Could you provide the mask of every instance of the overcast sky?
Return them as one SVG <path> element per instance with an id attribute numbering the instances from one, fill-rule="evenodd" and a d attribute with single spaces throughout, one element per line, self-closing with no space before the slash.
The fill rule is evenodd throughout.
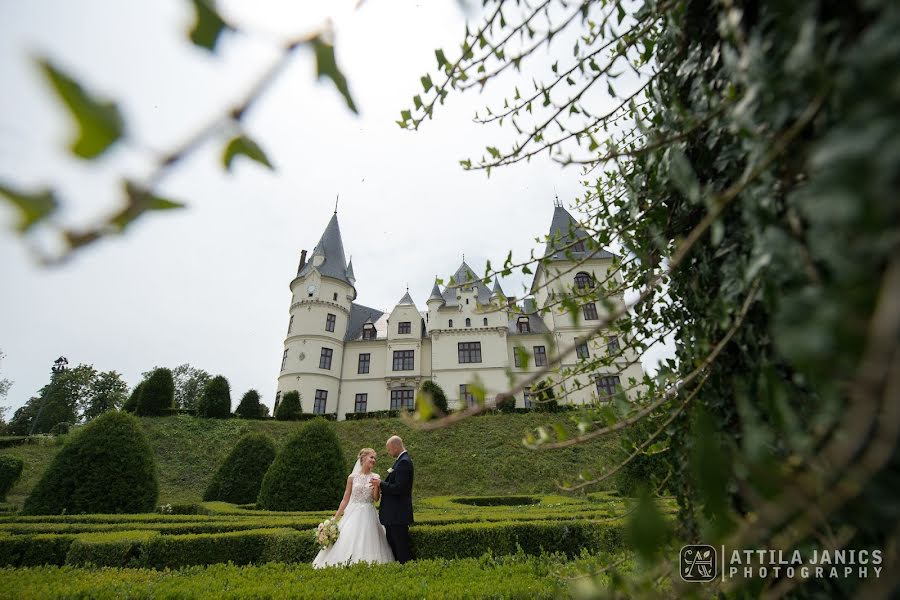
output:
<path id="1" fill-rule="evenodd" d="M 458 48 L 467 15 L 455 0 L 370 0 L 354 12 L 353 2 L 237 1 L 218 3 L 224 15 L 259 32 L 253 36 L 225 35 L 216 56 L 188 44 L 185 33 L 192 20 L 190 3 L 183 0 L 126 1 L 0 0 L 0 72 L 5 90 L 0 96 L 0 181 L 22 185 L 50 184 L 61 188 L 66 208 L 57 219 L 68 224 L 89 223 L 117 207 L 120 175 L 145 176 L 151 165 L 148 149 L 168 149 L 241 97 L 251 81 L 276 57 L 271 35 L 290 36 L 311 29 L 330 16 L 334 21 L 338 57 L 361 115 L 353 116 L 329 82 L 316 83 L 312 54 L 301 51 L 246 120 L 246 127 L 277 167 L 273 173 L 245 160 L 227 174 L 218 165 L 224 138 L 208 143 L 167 180 L 161 191 L 190 205 L 187 210 L 142 217 L 122 236 L 95 244 L 61 267 L 39 267 L 10 229 L 15 215 L 0 202 L 1 349 L 6 353 L 0 376 L 15 381 L 5 404 L 16 409 L 49 380 L 49 368 L 58 356 L 119 372 L 132 387 L 149 368 L 186 363 L 229 378 L 234 405 L 246 390 L 255 387 L 272 406 L 288 320 L 289 288 L 302 249 L 312 250 L 333 212 L 335 196 L 340 193 L 338 213 L 346 253 L 353 258 L 359 303 L 389 311 L 408 289 L 422 311 L 436 275 L 447 278 L 464 258 L 478 272 L 488 259 L 501 264 L 509 250 L 525 257 L 549 228 L 555 193 L 569 207 L 580 192 L 578 172 L 543 159 L 493 172 L 491 176 L 461 171 L 458 159 L 480 156 L 484 147 L 509 138 L 507 133 L 472 124 L 472 114 L 497 94 L 453 96 L 422 131 L 403 132 L 394 122 L 420 90 L 419 77 L 435 68 L 434 48 Z M 93 165 L 66 155 L 73 124 L 32 62 L 37 55 L 48 56 L 92 91 L 119 100 L 136 146 L 119 145 Z M 502 281 L 507 295 L 522 295 L 522 277 Z"/>

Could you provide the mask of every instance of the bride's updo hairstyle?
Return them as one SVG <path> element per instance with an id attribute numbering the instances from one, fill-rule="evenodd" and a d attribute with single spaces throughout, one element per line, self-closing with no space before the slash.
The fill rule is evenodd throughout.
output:
<path id="1" fill-rule="evenodd" d="M 370 454 L 375 454 L 375 450 L 371 448 L 363 448 L 359 451 L 358 455 L 358 459 L 361 461 L 363 457 L 364 457 Z"/>

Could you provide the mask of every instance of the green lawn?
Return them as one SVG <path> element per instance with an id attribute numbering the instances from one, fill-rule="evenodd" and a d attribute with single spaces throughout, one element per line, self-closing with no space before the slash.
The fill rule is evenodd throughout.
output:
<path id="1" fill-rule="evenodd" d="M 551 493 L 557 491 L 556 482 L 565 477 L 573 478 L 583 468 L 610 465 L 617 443 L 614 436 L 566 449 L 550 451 L 531 451 L 521 444 L 523 433 L 539 426 L 560 423 L 571 430 L 571 414 L 531 414 L 519 415 L 490 415 L 470 419 L 447 429 L 430 432 L 411 429 L 399 419 L 348 421 L 334 424 L 344 449 L 349 470 L 360 447 L 371 446 L 380 452 L 376 471 L 385 472 L 391 461 L 382 447 L 391 434 L 402 435 L 416 466 L 415 495 L 420 498 L 445 495 L 491 495 L 529 493 Z M 199 502 L 205 488 L 220 462 L 244 433 L 257 430 L 271 435 L 279 445 L 303 424 L 292 422 L 200 419 L 188 416 L 140 419 L 157 456 L 160 485 L 159 504 Z M 24 474 L 8 495 L 10 504 L 20 505 L 59 449 L 58 445 L 25 445 L 0 449 L 0 453 L 21 457 L 25 462 Z"/>

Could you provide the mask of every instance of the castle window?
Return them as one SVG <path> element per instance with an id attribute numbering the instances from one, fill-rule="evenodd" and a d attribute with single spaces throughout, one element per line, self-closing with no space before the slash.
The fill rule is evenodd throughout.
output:
<path id="1" fill-rule="evenodd" d="M 483 326 L 487 327 L 488 325 L 488 319 L 489 318 L 485 317 L 483 319 Z"/>
<path id="2" fill-rule="evenodd" d="M 519 317 L 517 321 L 517 331 L 520 333 L 530 333 L 531 329 L 530 328 L 530 324 L 529 317 Z"/>
<path id="3" fill-rule="evenodd" d="M 533 346 L 535 366 L 547 366 L 547 358 L 546 351 L 544 346 Z"/>
<path id="4" fill-rule="evenodd" d="M 609 336 L 607 339 L 607 346 L 608 354 L 612 355 L 619 352 L 620 348 L 619 341 L 617 336 Z"/>
<path id="5" fill-rule="evenodd" d="M 327 396 L 327 390 L 317 389 L 315 393 L 313 412 L 315 414 L 326 414 Z"/>
<path id="6" fill-rule="evenodd" d="M 591 276 L 587 273 L 582 271 L 576 274 L 574 281 L 575 281 L 576 288 L 580 290 L 585 289 L 592 287 L 591 282 Z"/>
<path id="7" fill-rule="evenodd" d="M 583 314 L 584 320 L 596 320 L 600 317 L 598 317 L 597 309 L 595 303 L 588 303 L 583 306 Z"/>
<path id="8" fill-rule="evenodd" d="M 368 374 L 370 370 L 370 353 L 360 353 L 358 361 L 358 374 Z"/>
<path id="9" fill-rule="evenodd" d="M 576 348 L 577 357 L 580 359 L 587 359 L 590 357 L 587 342 L 580 342 L 582 343 L 577 343 Z"/>
<path id="10" fill-rule="evenodd" d="M 524 391 L 524 407 L 528 409 L 533 408 L 534 396 L 532 390 L 532 386 L 527 386 Z"/>
<path id="11" fill-rule="evenodd" d="M 454 327 L 453 326 L 453 320 L 451 319 L 449 319 L 448 326 L 450 328 Z"/>
<path id="12" fill-rule="evenodd" d="M 471 327 L 471 320 L 470 318 L 466 318 L 465 323 L 466 327 Z"/>
<path id="13" fill-rule="evenodd" d="M 526 350 L 520 346 L 515 346 L 513 350 L 514 362 L 515 367 L 521 367 L 523 362 L 523 357 L 527 358 Z"/>
<path id="14" fill-rule="evenodd" d="M 393 371 L 406 371 L 414 369 L 414 351 L 412 350 L 393 351 Z"/>
<path id="15" fill-rule="evenodd" d="M 336 315 L 329 313 L 326 318 L 326 324 L 325 329 L 329 332 L 335 332 Z"/>
<path id="16" fill-rule="evenodd" d="M 294 315 L 291 315 L 289 322 L 288 333 L 289 335 L 292 331 L 292 327 L 294 319 Z"/>
<path id="17" fill-rule="evenodd" d="M 336 301 L 338 300 L 338 293 L 336 292 L 334 293 L 333 294 L 333 300 Z"/>
<path id="18" fill-rule="evenodd" d="M 276 393 L 274 406 L 273 409 L 273 415 L 277 410 L 281 400 L 281 391 L 277 391 Z"/>
<path id="19" fill-rule="evenodd" d="M 469 385 L 465 384 L 461 384 L 459 388 L 459 393 L 460 403 L 461 403 L 468 407 L 474 406 L 476 403 L 475 397 L 469 389 Z"/>
<path id="20" fill-rule="evenodd" d="M 480 363 L 482 362 L 480 342 L 460 342 L 458 345 L 458 363 Z"/>
<path id="21" fill-rule="evenodd" d="M 391 410 L 400 410 L 405 408 L 409 410 L 414 410 L 414 389 L 396 389 L 391 391 Z"/>
<path id="22" fill-rule="evenodd" d="M 355 394 L 355 402 L 354 411 L 357 413 L 365 413 L 367 408 L 367 394 L 365 393 Z"/>
<path id="23" fill-rule="evenodd" d="M 616 392 L 620 389 L 620 380 L 619 376 L 611 375 L 599 376 L 596 379 L 596 383 L 598 395 L 601 399 L 611 399 Z"/>
<path id="24" fill-rule="evenodd" d="M 577 241 L 576 241 L 572 248 L 573 251 L 578 252 L 584 252 L 585 250 L 584 242 L 580 240 L 579 240 Z"/>
<path id="25" fill-rule="evenodd" d="M 362 337 L 363 340 L 372 339 L 376 339 L 377 334 L 374 325 L 370 324 L 366 324 L 363 328 Z"/>
<path id="26" fill-rule="evenodd" d="M 466 302 L 467 306 L 469 304 L 469 300 L 467 297 Z"/>
<path id="27" fill-rule="evenodd" d="M 281 370 L 283 371 L 285 369 L 288 352 L 288 351 L 289 350 L 285 349 L 281 366 Z"/>
<path id="28" fill-rule="evenodd" d="M 331 367 L 333 352 L 333 350 L 329 348 L 322 348 L 321 350 L 319 366 L 320 369 L 330 369 Z"/>
<path id="29" fill-rule="evenodd" d="M 411 333 L 411 322 L 399 322 L 398 327 L 398 334 L 407 334 Z"/>

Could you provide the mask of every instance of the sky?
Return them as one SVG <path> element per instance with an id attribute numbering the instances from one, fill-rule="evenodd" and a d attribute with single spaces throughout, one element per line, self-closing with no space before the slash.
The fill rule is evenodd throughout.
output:
<path id="1" fill-rule="evenodd" d="M 434 48 L 458 49 L 466 19 L 476 19 L 479 12 L 454 0 L 369 0 L 355 10 L 355 2 L 266 0 L 218 2 L 225 19 L 242 24 L 249 33 L 225 34 L 215 55 L 189 44 L 186 33 L 192 22 L 191 4 L 185 0 L 123 1 L 0 0 L 0 72 L 5 90 L 0 96 L 0 182 L 25 188 L 49 185 L 59 189 L 64 207 L 54 219 L 68 225 L 89 224 L 118 208 L 121 177 L 146 177 L 158 152 L 173 147 L 237 101 L 278 54 L 274 42 L 312 30 L 332 19 L 337 60 L 347 79 L 360 115 L 350 112 L 330 81 L 317 82 L 312 52 L 302 49 L 246 117 L 244 130 L 263 148 L 276 167 L 273 172 L 240 158 L 230 173 L 221 170 L 220 156 L 228 135 L 217 136 L 179 165 L 158 191 L 189 206 L 185 209 L 141 217 L 123 234 L 92 245 L 58 267 L 40 266 L 12 228 L 16 215 L 0 202 L 0 348 L 4 353 L 0 376 L 14 382 L 4 404 L 15 410 L 46 383 L 55 358 L 119 372 L 131 387 L 152 367 L 188 364 L 229 378 L 234 406 L 247 389 L 258 389 L 267 405 L 273 405 L 291 299 L 289 288 L 302 249 L 312 250 L 334 211 L 336 198 L 345 251 L 353 260 L 359 303 L 389 311 L 408 290 L 422 311 L 436 276 L 449 278 L 463 259 L 479 273 L 487 260 L 501 264 L 508 252 L 525 258 L 549 228 L 556 195 L 569 208 L 580 193 L 579 172 L 542 158 L 491 172 L 464 172 L 458 163 L 510 138 L 508 132 L 472 123 L 475 110 L 502 102 L 503 81 L 479 94 L 454 95 L 419 132 L 404 131 L 394 123 L 421 88 L 419 77 L 435 68 Z M 94 93 L 117 100 L 125 114 L 129 143 L 118 143 L 98 161 L 87 163 L 66 153 L 74 126 L 33 62 L 38 56 L 50 58 Z M 501 280 L 506 294 L 521 296 L 526 279 L 521 276 Z M 53 245 L 46 232 L 36 231 L 31 242 Z M 535 59 L 548 64 L 557 48 L 551 47 Z M 664 348 L 644 360 L 650 370 Z"/>

